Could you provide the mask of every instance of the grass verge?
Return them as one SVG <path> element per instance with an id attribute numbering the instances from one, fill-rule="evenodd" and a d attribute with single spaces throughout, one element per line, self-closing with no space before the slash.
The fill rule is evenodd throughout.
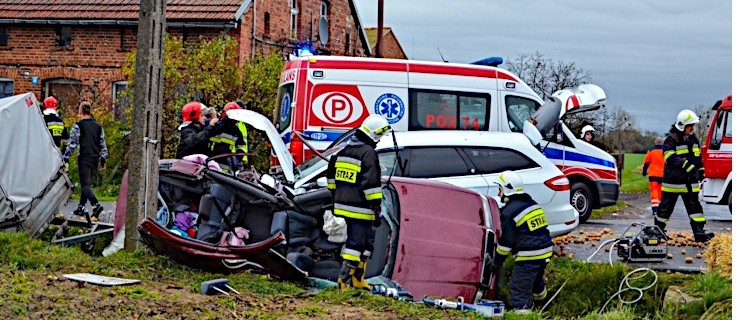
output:
<path id="1" fill-rule="evenodd" d="M 626 202 L 622 201 L 616 201 L 618 202 L 614 205 L 593 210 L 591 214 L 590 219 L 600 219 L 604 217 L 613 213 L 619 212 L 629 206 L 630 205 Z"/>
<path id="2" fill-rule="evenodd" d="M 645 155 L 643 154 L 626 154 L 624 161 L 625 161 L 622 173 L 622 177 L 620 191 L 627 193 L 645 193 L 649 191 L 648 179 L 641 175 L 642 166 Z"/>
<path id="3" fill-rule="evenodd" d="M 315 294 L 296 283 L 271 280 L 267 276 L 245 273 L 228 275 L 212 274 L 182 266 L 144 250 L 132 253 L 121 252 L 109 257 L 90 256 L 73 247 L 59 247 L 19 234 L 0 233 L 0 300 L 0 317 L 15 318 L 151 318 L 219 319 L 230 318 L 269 319 L 294 318 L 467 319 L 482 319 L 474 313 L 435 309 L 417 304 L 397 301 L 360 291 L 340 291 L 331 288 Z M 628 307 L 619 306 L 618 300 L 610 302 L 604 314 L 596 313 L 617 289 L 620 281 L 631 269 L 622 265 L 590 264 L 558 257 L 547 267 L 546 278 L 551 296 L 567 279 L 566 285 L 546 311 L 528 316 L 506 315 L 505 319 L 697 319 L 714 305 L 724 307 L 715 309 L 716 317 L 725 319 L 730 312 L 731 282 L 715 274 L 702 275 L 660 274 L 657 285 L 644 293 L 642 301 Z M 124 287 L 100 287 L 67 281 L 61 276 L 66 273 L 88 273 L 141 280 L 140 284 Z M 226 277 L 242 295 L 234 296 L 206 296 L 199 294 L 199 285 L 202 281 Z M 662 302 L 667 288 L 672 285 L 682 286 L 685 292 L 702 299 L 699 303 L 689 304 L 681 308 L 663 309 Z M 633 285 L 644 285 L 653 279 L 646 278 L 634 280 Z M 503 289 L 499 298 L 507 302 L 507 290 Z M 515 264 L 509 259 L 505 269 L 510 272 Z M 628 292 L 623 299 L 635 298 L 636 293 Z"/>

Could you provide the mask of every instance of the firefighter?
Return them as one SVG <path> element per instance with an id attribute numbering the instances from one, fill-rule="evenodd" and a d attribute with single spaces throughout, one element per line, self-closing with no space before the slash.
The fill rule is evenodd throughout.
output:
<path id="1" fill-rule="evenodd" d="M 694 133 L 694 126 L 701 120 L 693 111 L 683 110 L 678 114 L 676 122 L 663 143 L 664 161 L 664 174 L 662 186 L 662 199 L 654 219 L 656 225 L 664 231 L 677 201 L 678 197 L 682 197 L 689 218 L 692 231 L 696 242 L 705 242 L 713 238 L 714 234 L 705 232 L 704 228 L 706 220 L 698 196 L 700 189 L 699 183 L 704 179 L 704 169 L 700 155 L 700 144 Z"/>
<path id="2" fill-rule="evenodd" d="M 587 125 L 582 128 L 581 133 L 581 139 L 587 142 L 591 142 L 593 140 L 595 131 L 594 127 L 591 126 L 591 125 Z"/>
<path id="3" fill-rule="evenodd" d="M 43 104 L 44 108 L 43 112 L 45 121 L 48 129 L 52 136 L 54 142 L 57 148 L 62 148 L 62 144 L 66 144 L 69 138 L 69 134 L 64 125 L 63 121 L 58 114 L 57 110 L 58 108 L 58 102 L 52 95 L 44 99 Z M 64 153 L 63 148 L 61 153 Z"/>
<path id="4" fill-rule="evenodd" d="M 493 260 L 493 267 L 496 271 L 502 267 L 504 262 L 508 256 L 514 255 L 516 264 L 510 281 L 509 290 L 513 309 L 517 309 L 521 313 L 528 313 L 532 305 L 532 297 L 536 300 L 541 300 L 546 297 L 547 291 L 543 276 L 552 255 L 553 246 L 545 214 L 541 207 L 523 190 L 523 181 L 519 175 L 511 171 L 504 171 L 493 181 L 499 188 L 498 195 L 504 205 L 500 213 L 502 232 Z"/>
<path id="5" fill-rule="evenodd" d="M 651 203 L 652 213 L 656 214 L 658 208 L 662 198 L 662 181 L 664 168 L 663 145 L 663 137 L 656 137 L 654 149 L 651 150 L 646 154 L 643 165 L 642 174 L 646 178 L 648 175 Z"/>
<path id="6" fill-rule="evenodd" d="M 214 132 L 214 136 L 210 138 L 210 155 L 213 156 L 230 153 L 248 153 L 247 136 L 247 130 L 246 125 L 242 122 L 227 118 L 227 110 L 243 109 L 238 102 L 230 102 L 225 105 L 221 115 L 222 120 L 218 123 Z M 243 164 L 247 162 L 247 156 L 241 157 L 229 157 L 216 159 L 217 162 L 227 165 L 232 169 L 243 170 Z"/>
<path id="7" fill-rule="evenodd" d="M 182 109 L 183 122 L 178 129 L 181 131 L 180 136 L 180 141 L 177 149 L 176 156 L 179 160 L 188 155 L 199 154 L 209 155 L 208 141 L 213 135 L 215 125 L 218 121 L 217 117 L 210 120 L 207 125 L 205 116 L 202 111 L 208 107 L 198 102 L 188 102 Z"/>
<path id="8" fill-rule="evenodd" d="M 93 210 L 91 221 L 96 222 L 103 208 L 98 201 L 91 186 L 91 178 L 97 174 L 98 170 L 104 170 L 108 153 L 104 130 L 102 126 L 94 120 L 91 114 L 92 105 L 88 102 L 81 102 L 79 106 L 79 115 L 82 119 L 73 125 L 69 145 L 63 155 L 63 160 L 66 171 L 68 161 L 75 149 L 79 147 L 78 158 L 78 171 L 81 187 L 81 193 L 79 205 L 73 213 L 76 215 L 81 215 L 88 216 L 88 210 L 85 208 L 87 200 L 90 200 Z"/>
<path id="9" fill-rule="evenodd" d="M 345 218 L 347 225 L 347 240 L 342 251 L 343 262 L 338 275 L 338 282 L 341 289 L 352 287 L 366 289 L 372 289 L 365 280 L 365 274 L 368 260 L 374 248 L 374 227 L 378 226 L 381 221 L 381 208 L 382 194 L 380 176 L 381 170 L 378 157 L 374 149 L 380 140 L 390 129 L 388 122 L 385 118 L 379 115 L 370 115 L 362 124 L 345 148 L 331 158 L 327 172 L 328 186 L 334 196 L 334 215 Z"/>

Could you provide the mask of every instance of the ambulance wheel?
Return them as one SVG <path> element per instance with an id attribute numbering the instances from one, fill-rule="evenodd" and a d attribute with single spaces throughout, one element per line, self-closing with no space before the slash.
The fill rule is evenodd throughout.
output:
<path id="1" fill-rule="evenodd" d="M 732 208 L 732 192 L 729 193 L 728 202 L 728 206 L 730 213 L 734 214 L 733 213 Z"/>
<path id="2" fill-rule="evenodd" d="M 593 202 L 593 198 L 589 188 L 585 184 L 580 182 L 577 182 L 572 185 L 571 190 L 571 205 L 578 211 L 579 217 L 579 221 L 581 224 L 586 222 L 589 218 L 592 212 Z"/>

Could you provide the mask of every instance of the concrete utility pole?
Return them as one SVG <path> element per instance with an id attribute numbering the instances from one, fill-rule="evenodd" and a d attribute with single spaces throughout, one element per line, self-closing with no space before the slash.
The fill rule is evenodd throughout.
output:
<path id="1" fill-rule="evenodd" d="M 161 125 L 163 73 L 163 51 L 164 35 L 166 27 L 166 0 L 140 0 L 140 6 L 137 39 L 136 72 L 134 82 L 134 107 L 137 111 L 132 121 L 131 144 L 129 159 L 129 165 L 125 235 L 125 249 L 129 251 L 135 251 L 140 244 L 137 226 L 147 215 L 155 215 L 157 210 L 158 168 L 158 163 L 161 146 Z"/>
<path id="2" fill-rule="evenodd" d="M 377 42 L 375 48 L 375 58 L 382 58 L 382 44 L 384 24 L 384 0 L 378 0 L 378 20 Z"/>

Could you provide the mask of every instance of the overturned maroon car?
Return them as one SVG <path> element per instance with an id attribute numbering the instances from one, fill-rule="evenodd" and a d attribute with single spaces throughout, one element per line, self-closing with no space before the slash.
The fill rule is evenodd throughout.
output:
<path id="1" fill-rule="evenodd" d="M 159 171 L 160 211 L 157 218 L 147 217 L 138 227 L 142 241 L 156 253 L 167 256 L 181 264 L 208 271 L 224 273 L 251 270 L 267 273 L 279 279 L 302 282 L 310 277 L 335 281 L 341 265 L 341 226 L 330 213 L 333 201 L 329 189 L 315 185 L 295 195 L 290 189 L 261 182 L 255 175 L 233 174 L 208 166 L 183 160 L 161 160 Z M 494 278 L 490 264 L 500 230 L 497 204 L 495 200 L 473 191 L 434 181 L 393 177 L 384 179 L 383 188 L 382 223 L 376 230 L 374 251 L 368 263 L 367 276 L 369 282 L 409 291 L 415 296 L 463 297 L 467 301 L 492 297 Z M 116 211 L 116 232 L 121 231 L 125 216 L 125 201 L 119 201 Z M 121 188 L 121 199 L 125 199 L 127 185 L 125 180 Z M 190 220 L 192 227 L 182 227 L 182 220 Z M 188 214 L 189 219 L 179 219 Z"/>

